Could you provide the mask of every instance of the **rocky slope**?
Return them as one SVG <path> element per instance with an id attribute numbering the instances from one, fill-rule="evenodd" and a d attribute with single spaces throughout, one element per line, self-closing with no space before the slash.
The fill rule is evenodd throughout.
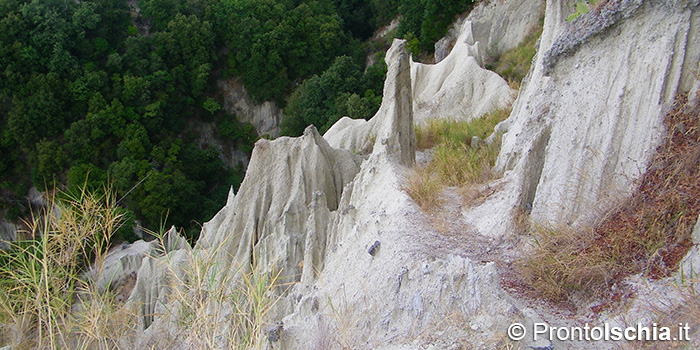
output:
<path id="1" fill-rule="evenodd" d="M 677 93 L 689 92 L 700 57 L 697 2 L 670 2 L 614 1 L 569 23 L 564 20 L 569 15 L 571 2 L 548 2 L 544 29 L 535 61 L 508 120 L 499 126 L 500 131 L 508 131 L 503 138 L 503 145 L 496 165 L 497 171 L 505 172 L 504 180 L 511 186 L 505 198 L 495 198 L 483 208 L 475 208 L 470 215 L 475 218 L 481 217 L 483 212 L 494 212 L 492 205 L 502 205 L 498 211 L 507 222 L 507 209 L 518 207 L 530 213 L 530 219 L 535 222 L 555 224 L 588 224 L 606 210 L 630 194 L 635 182 L 644 170 L 663 133 L 662 115 L 671 105 Z M 486 220 L 476 219 L 478 227 L 485 232 L 503 233 L 509 229 L 493 224 L 499 220 L 492 217 Z"/>
<path id="2" fill-rule="evenodd" d="M 256 104 L 248 94 L 241 82 L 234 78 L 218 80 L 217 84 L 223 96 L 224 103 L 222 107 L 227 112 L 236 115 L 238 121 L 252 124 L 255 128 L 258 135 L 268 135 L 274 137 L 279 136 L 279 125 L 283 114 L 281 109 L 277 107 L 275 103 L 268 101 L 261 104 Z"/>
<path id="3" fill-rule="evenodd" d="M 529 326 L 543 317 L 552 323 L 569 323 L 500 288 L 500 268 L 506 256 L 486 258 L 472 254 L 469 246 L 497 238 L 517 248 L 512 212 L 514 208 L 524 211 L 532 222 L 586 224 L 609 206 L 628 195 L 662 135 L 662 114 L 678 92 L 697 91 L 700 53 L 699 1 L 612 1 L 570 23 L 564 20 L 571 12 L 573 1 L 547 0 L 544 27 L 535 61 L 514 105 L 510 118 L 497 127 L 505 133 L 497 168 L 504 176 L 496 181 L 500 189 L 479 206 L 462 210 L 455 219 L 467 222 L 472 230 L 454 238 L 435 232 L 422 212 L 400 188 L 415 158 L 414 124 L 435 115 L 450 117 L 459 110 L 469 110 L 465 117 L 473 117 L 505 104 L 513 93 L 503 79 L 481 67 L 482 55 L 469 18 L 463 23 L 460 38 L 449 56 L 433 67 L 412 63 L 402 41 L 395 41 L 386 56 L 388 70 L 382 107 L 370 122 L 343 118 L 322 137 L 310 126 L 301 137 L 257 142 L 246 177 L 237 195 L 230 194 L 227 205 L 208 223 L 195 247 L 182 246 L 144 259 L 129 303 L 141 309 L 141 331 L 133 347 L 164 346 L 186 348 L 201 347 L 181 316 L 186 305 L 178 304 L 177 294 L 205 306 L 205 314 L 217 320 L 212 337 L 216 346 L 229 346 L 235 304 L 212 296 L 211 290 L 234 290 L 238 279 L 247 271 L 281 271 L 281 282 L 293 282 L 268 293 L 279 299 L 267 316 L 269 327 L 260 347 L 275 349 L 429 349 L 490 348 L 507 345 L 506 328 L 517 319 Z M 204 266 L 208 294 L 172 281 L 187 280 L 194 268 Z M 489 2 L 473 12 L 484 18 L 504 18 L 484 11 L 509 11 L 517 1 Z M 502 20 L 492 22 L 488 47 L 507 36 Z M 524 339 L 518 347 L 552 348 L 553 343 Z M 591 344 L 567 344 L 575 348 L 585 348 Z M 542 4 L 531 2 L 532 12 Z"/>

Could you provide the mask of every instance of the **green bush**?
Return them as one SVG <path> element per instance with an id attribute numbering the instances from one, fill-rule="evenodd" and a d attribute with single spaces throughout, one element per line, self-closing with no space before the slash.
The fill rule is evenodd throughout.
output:
<path id="1" fill-rule="evenodd" d="M 535 47 L 543 29 L 543 22 L 541 21 L 536 27 L 532 28 L 530 32 L 519 46 L 503 53 L 495 62 L 487 66 L 487 68 L 496 72 L 508 81 L 519 85 L 522 80 L 528 73 L 536 52 Z"/>
<path id="2" fill-rule="evenodd" d="M 381 103 L 381 96 L 375 95 L 376 90 L 382 91 L 384 78 L 386 74 L 386 64 L 383 59 L 379 59 L 363 73 L 361 67 L 354 62 L 350 57 L 343 56 L 336 59 L 331 67 L 320 76 L 314 76 L 302 83 L 293 93 L 285 110 L 285 117 L 280 126 L 282 135 L 293 136 L 299 136 L 308 125 L 315 125 L 320 133 L 324 133 L 339 119 L 343 116 L 368 119 L 375 114 Z"/>
<path id="3" fill-rule="evenodd" d="M 575 10 L 575 12 L 568 17 L 567 16 L 566 21 L 572 21 L 576 18 L 589 12 L 590 12 L 590 7 L 598 2 L 597 0 L 577 0 L 577 1 L 574 6 Z"/>

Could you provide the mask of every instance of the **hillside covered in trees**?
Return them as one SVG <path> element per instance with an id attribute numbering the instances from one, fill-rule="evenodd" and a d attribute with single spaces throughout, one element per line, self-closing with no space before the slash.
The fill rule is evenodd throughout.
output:
<path id="1" fill-rule="evenodd" d="M 274 101 L 286 111 L 281 127 L 283 135 L 298 135 L 311 123 L 323 132 L 344 114 L 356 118 L 370 118 L 379 106 L 386 67 L 381 58 L 368 68 L 365 57 L 382 49 L 381 44 L 368 40 L 377 28 L 400 16 L 401 20 L 394 36 L 407 38 L 413 52 L 430 51 L 434 42 L 442 36 L 456 15 L 466 10 L 472 1 L 420 0 L 336 0 L 330 1 L 274 0 L 90 0 L 80 1 L 34 0 L 30 1 L 0 0 L 0 213 L 13 222 L 29 213 L 25 197 L 33 185 L 41 191 L 57 187 L 70 190 L 86 184 L 89 189 L 112 183 L 125 209 L 148 228 L 172 224 L 185 229 L 190 240 L 198 235 L 200 225 L 224 205 L 229 187 L 241 184 L 244 166 L 226 166 L 217 148 L 203 142 L 191 126 L 200 123 L 214 123 L 217 140 L 227 146 L 249 152 L 258 136 L 250 125 L 244 125 L 221 108 L 223 101 L 216 88 L 216 80 L 238 76 L 255 102 Z"/>

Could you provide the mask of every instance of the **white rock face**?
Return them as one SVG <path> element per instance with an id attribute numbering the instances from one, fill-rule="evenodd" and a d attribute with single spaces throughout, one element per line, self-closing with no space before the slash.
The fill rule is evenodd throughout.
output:
<path id="1" fill-rule="evenodd" d="M 540 0 L 488 0 L 480 1 L 465 19 L 472 22 L 472 34 L 475 41 L 480 43 L 480 54 L 479 61 L 486 65 L 492 62 L 505 52 L 518 46 L 544 16 L 545 2 Z M 435 45 L 435 62 L 441 62 L 450 52 L 460 34 L 464 19 L 458 21 L 450 28 L 446 37 L 438 41 Z"/>
<path id="2" fill-rule="evenodd" d="M 212 256 L 216 282 L 229 287 L 240 271 L 282 269 L 282 282 L 295 282 L 290 291 L 284 291 L 270 315 L 269 323 L 281 321 L 275 341 L 264 340 L 263 347 L 293 349 L 350 347 L 373 348 L 416 348 L 428 345 L 444 348 L 455 342 L 472 344 L 478 348 L 493 348 L 508 324 L 522 315 L 501 289 L 494 263 L 478 263 L 459 255 L 460 250 L 449 244 L 440 245 L 440 238 L 425 227 L 420 211 L 400 188 L 406 167 L 413 164 L 415 151 L 409 73 L 409 58 L 403 41 L 396 41 L 386 57 L 389 67 L 383 104 L 376 116 L 368 122 L 335 126 L 326 134 L 328 142 L 309 126 L 302 137 L 259 141 L 254 150 L 246 177 L 237 195 L 230 194 L 227 205 L 204 227 L 200 239 L 192 250 L 186 247 L 143 262 L 130 303 L 140 306 L 140 326 L 145 329 L 135 346 L 145 348 L 178 339 L 179 348 L 193 348 L 192 341 L 176 322 L 178 306 L 168 301 L 174 288 L 166 282 L 183 279 L 197 256 Z M 376 142 L 364 161 L 348 149 L 332 148 L 329 143 L 355 149 L 357 142 L 343 143 L 344 137 L 363 140 L 367 134 L 376 135 Z M 229 305 L 212 302 L 211 309 L 222 313 L 220 334 L 226 332 L 226 317 L 232 313 Z M 427 248 L 425 240 L 441 248 Z"/>
<path id="3" fill-rule="evenodd" d="M 433 65 L 411 62 L 411 78 L 413 98 L 413 113 L 415 122 L 421 124 L 430 119 L 439 118 L 446 119 L 469 120 L 483 115 L 496 109 L 509 107 L 515 96 L 515 92 L 508 85 L 506 81 L 497 74 L 483 68 L 481 49 L 481 43 L 473 39 L 472 22 L 467 20 L 463 24 L 458 39 L 449 55 L 443 60 Z"/>
<path id="4" fill-rule="evenodd" d="M 389 148 L 387 152 L 398 154 L 401 164 L 410 165 L 415 161 L 415 132 L 413 126 L 413 115 L 412 104 L 410 58 L 405 49 L 405 40 L 395 40 L 385 56 L 388 70 L 383 92 L 383 102 L 375 116 L 368 121 L 362 120 L 354 120 L 344 116 L 326 132 L 324 137 L 332 147 L 345 149 L 358 153 L 366 153 L 371 152 L 373 147 L 380 148 Z"/>
<path id="5" fill-rule="evenodd" d="M 274 102 L 267 101 L 259 105 L 254 103 L 241 83 L 236 79 L 230 79 L 226 80 L 222 79 L 216 83 L 224 96 L 224 100 L 223 109 L 230 113 L 235 114 L 239 121 L 252 124 L 259 135 L 268 135 L 275 137 L 279 135 L 279 125 L 283 115 L 282 110 L 278 108 Z"/>
<path id="6" fill-rule="evenodd" d="M 8 246 L 6 242 L 14 242 L 17 238 L 17 226 L 11 223 L 6 222 L 1 220 L 0 225 L 0 249 L 6 249 Z"/>
<path id="7" fill-rule="evenodd" d="M 306 226 L 307 218 L 313 209 L 308 207 L 313 203 L 331 211 L 336 210 L 345 185 L 352 180 L 359 169 L 359 157 L 348 151 L 331 148 L 313 127 L 308 127 L 300 138 L 281 137 L 273 141 L 261 140 L 257 142 L 252 155 L 248 171 L 237 195 L 230 195 L 228 205 L 208 223 L 204 225 L 196 249 L 217 249 L 221 252 L 217 259 L 222 271 L 235 270 L 240 266 L 251 267 L 251 251 L 259 255 L 258 265 L 267 268 L 278 262 L 288 276 L 298 276 L 302 274 L 299 265 L 304 258 L 307 232 Z"/>
<path id="8" fill-rule="evenodd" d="M 412 130 L 413 121 L 410 109 L 403 108 L 397 114 L 398 105 L 410 99 L 410 82 L 407 78 L 408 57 L 402 41 L 395 41 L 387 56 L 389 68 L 382 107 L 370 122 L 339 121 L 324 136 L 332 144 L 356 150 L 357 141 L 342 142 L 350 138 L 361 141 L 368 132 L 376 135 L 376 143 L 353 181 L 346 186 L 337 211 L 328 213 L 325 263 L 316 278 L 304 278 L 291 290 L 287 299 L 293 311 L 281 319 L 283 326 L 278 347 L 286 349 L 329 348 L 412 349 L 425 347 L 446 348 L 454 343 L 469 344 L 476 348 L 493 348 L 497 339 L 510 322 L 522 314 L 500 288 L 498 275 L 493 264 L 476 263 L 467 258 L 458 256 L 459 250 L 446 244 L 438 251 L 428 248 L 426 242 L 437 238 L 425 225 L 420 211 L 401 188 L 405 167 L 414 161 L 405 155 L 415 153 L 414 135 L 397 134 L 397 130 Z"/>
<path id="9" fill-rule="evenodd" d="M 691 89 L 685 82 L 692 73 L 687 67 L 696 67 L 698 60 L 699 13 L 697 2 L 653 2 L 631 1 L 611 2 L 598 13 L 594 11 L 569 23 L 564 20 L 570 12 L 569 2 L 549 0 L 547 4 L 547 15 L 538 53 L 510 117 L 499 129 L 508 129 L 496 167 L 514 181 L 516 206 L 531 212 L 531 220 L 540 223 L 564 224 L 589 222 L 612 204 L 629 195 L 635 180 L 640 177 L 663 133 L 662 119 L 664 111 L 673 101 L 676 94 Z"/>
<path id="10" fill-rule="evenodd" d="M 140 240 L 130 244 L 126 244 L 115 247 L 110 250 L 101 267 L 93 266 L 88 273 L 91 279 L 96 282 L 97 286 L 101 289 L 106 289 L 112 285 L 119 284 L 121 280 L 127 278 L 131 273 L 136 274 L 141 266 L 143 259 L 154 251 L 155 245 L 151 242 Z"/>

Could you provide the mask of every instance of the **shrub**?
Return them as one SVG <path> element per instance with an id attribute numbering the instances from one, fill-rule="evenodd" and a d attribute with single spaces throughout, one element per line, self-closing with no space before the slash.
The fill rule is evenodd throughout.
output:
<path id="1" fill-rule="evenodd" d="M 570 22 L 582 15 L 584 15 L 590 12 L 590 7 L 595 4 L 599 1 L 593 0 L 579 0 L 574 4 L 575 12 L 565 19 Z"/>

